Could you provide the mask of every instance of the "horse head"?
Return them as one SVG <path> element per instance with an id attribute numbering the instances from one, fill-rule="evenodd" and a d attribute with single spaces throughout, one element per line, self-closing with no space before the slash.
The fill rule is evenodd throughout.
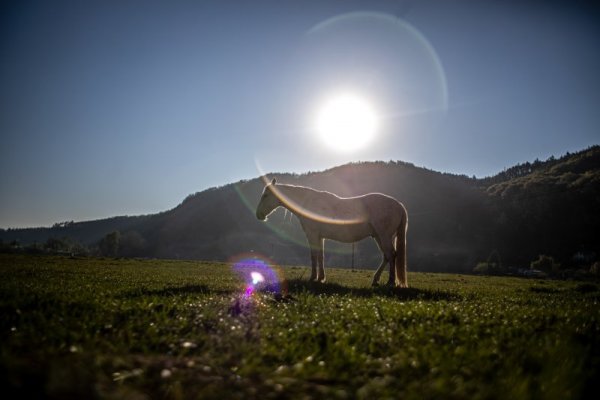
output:
<path id="1" fill-rule="evenodd" d="M 270 183 L 266 185 L 264 189 L 258 205 L 256 211 L 256 217 L 260 220 L 265 221 L 268 215 L 272 213 L 275 209 L 281 205 L 281 202 L 275 194 L 273 188 L 276 184 L 276 179 L 274 178 Z"/>

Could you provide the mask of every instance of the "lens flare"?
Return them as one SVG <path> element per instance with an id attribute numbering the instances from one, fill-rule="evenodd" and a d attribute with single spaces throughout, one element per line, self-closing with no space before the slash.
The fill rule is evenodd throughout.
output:
<path id="1" fill-rule="evenodd" d="M 242 203 L 255 219 L 256 210 L 260 194 L 265 185 L 269 184 L 274 177 L 278 178 L 278 182 L 294 184 L 303 184 L 296 178 L 288 177 L 267 173 L 257 158 L 255 158 L 254 162 L 260 178 L 256 180 L 246 181 L 241 181 L 232 185 L 233 188 Z M 291 217 L 285 218 L 282 212 L 278 218 L 272 218 L 264 226 L 275 233 L 278 237 L 286 241 L 302 247 L 307 247 L 306 237 L 297 220 Z M 286 197 L 283 198 L 284 202 L 294 214 L 300 215 L 319 220 L 325 223 L 338 224 L 345 224 L 364 223 L 363 218 L 345 219 L 332 219 L 309 211 L 301 207 Z M 345 196 L 350 196 L 354 195 L 351 185 L 332 174 L 332 186 L 336 188 L 336 193 Z M 235 257 L 230 260 L 232 264 L 240 260 L 240 257 Z M 337 253 L 346 254 L 344 250 L 340 251 L 335 248 L 331 250 Z M 245 255 L 249 258 L 256 257 L 252 252 Z M 248 235 L 254 235 L 254 232 L 249 232 Z"/>
<path id="2" fill-rule="evenodd" d="M 252 253 L 235 257 L 232 261 L 234 272 L 243 280 L 244 284 L 243 292 L 245 297 L 251 297 L 255 292 L 260 291 L 272 292 L 272 293 L 285 295 L 287 291 L 285 284 L 285 279 L 281 279 L 277 271 L 278 267 L 265 257 Z"/>
<path id="3" fill-rule="evenodd" d="M 295 214 L 300 215 L 312 220 L 318 221 L 322 223 L 334 225 L 346 225 L 363 224 L 368 221 L 364 208 L 360 208 L 353 210 L 353 214 L 357 214 L 348 217 L 334 218 L 312 211 L 301 205 L 297 202 L 293 200 L 290 196 L 286 195 L 285 190 L 291 190 L 284 185 L 272 185 L 270 188 L 278 199 L 280 200 L 283 206 Z"/>
<path id="4" fill-rule="evenodd" d="M 331 17 L 316 24 L 305 33 L 306 43 L 304 50 L 300 53 L 298 64 L 314 82 L 315 88 L 322 88 L 322 82 L 337 82 L 346 84 L 352 82 L 368 82 L 369 88 L 379 99 L 385 99 L 386 107 L 378 107 L 377 118 L 382 124 L 381 135 L 392 134 L 398 131 L 396 119 L 402 119 L 423 114 L 436 118 L 447 116 L 449 104 L 449 87 L 445 71 L 439 55 L 433 45 L 421 31 L 407 21 L 397 15 L 382 12 L 352 11 Z M 310 60 L 310 64 L 303 64 L 303 59 Z M 435 118 L 426 118 L 430 124 Z"/>
<path id="5" fill-rule="evenodd" d="M 257 285 L 259 283 L 264 282 L 264 278 L 262 274 L 260 272 L 252 271 L 250 274 L 252 279 L 252 283 L 253 285 Z"/>

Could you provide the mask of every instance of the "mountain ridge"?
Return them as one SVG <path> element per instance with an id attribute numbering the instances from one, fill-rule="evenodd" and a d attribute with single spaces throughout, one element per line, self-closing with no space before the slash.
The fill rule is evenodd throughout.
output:
<path id="1" fill-rule="evenodd" d="M 600 247 L 593 234 L 600 226 L 600 146 L 593 146 L 585 150 L 544 161 L 525 162 L 507 169 L 494 176 L 479 179 L 462 175 L 438 172 L 401 161 L 381 161 L 349 163 L 321 171 L 302 174 L 274 173 L 267 175 L 277 178 L 279 182 L 307 186 L 345 196 L 374 192 L 382 192 L 396 197 L 406 205 L 409 213 L 409 269 L 430 271 L 466 271 L 495 252 L 499 254 L 505 263 L 524 265 L 538 254 L 551 254 L 566 263 L 576 252 L 600 253 Z M 303 235 L 296 220 L 281 210 L 276 211 L 266 224 L 256 220 L 254 210 L 263 187 L 263 181 L 258 177 L 208 189 L 188 195 L 177 207 L 156 214 L 114 217 L 106 219 L 58 224 L 51 228 L 35 228 L 0 230 L 0 237 L 4 242 L 18 240 L 24 245 L 64 237 L 88 246 L 96 244 L 108 233 L 118 230 L 121 234 L 120 255 L 167 258 L 184 258 L 226 261 L 237 254 L 251 253 L 264 256 L 282 264 L 307 264 L 309 260 Z M 328 242 L 326 246 L 326 264 L 331 265 L 350 265 L 352 246 Z M 368 267 L 378 264 L 379 254 L 372 240 L 358 242 L 354 250 L 356 263 Z M 568 241 L 548 222 L 559 209 L 565 216 L 556 225 L 558 230 L 569 233 Z M 564 204 L 571 206 L 565 212 Z"/>

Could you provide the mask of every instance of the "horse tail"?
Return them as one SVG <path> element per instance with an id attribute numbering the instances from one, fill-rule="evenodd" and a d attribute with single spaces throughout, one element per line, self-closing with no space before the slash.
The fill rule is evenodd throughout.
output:
<path id="1" fill-rule="evenodd" d="M 407 278 L 407 240 L 406 240 L 408 224 L 408 220 L 407 211 L 403 205 L 401 208 L 402 211 L 401 220 L 396 232 L 396 241 L 395 246 L 396 250 L 395 255 L 395 265 L 396 285 L 400 287 L 406 288 L 408 287 Z"/>

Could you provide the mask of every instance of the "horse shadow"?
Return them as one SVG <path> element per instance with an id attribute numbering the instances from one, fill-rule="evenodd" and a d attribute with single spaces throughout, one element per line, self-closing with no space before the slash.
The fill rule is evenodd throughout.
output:
<path id="1" fill-rule="evenodd" d="M 446 291 L 412 287 L 408 288 L 398 288 L 386 286 L 366 287 L 351 287 L 329 282 L 322 283 L 296 278 L 287 281 L 283 285 L 286 289 L 276 297 L 280 300 L 284 301 L 292 299 L 298 295 L 304 293 L 329 296 L 337 295 L 346 296 L 346 295 L 364 298 L 383 297 L 393 298 L 402 301 L 422 300 L 427 301 L 458 301 L 463 299 L 459 294 Z M 189 295 L 228 295 L 237 292 L 233 289 L 215 289 L 202 284 L 190 284 L 181 286 L 171 286 L 157 289 L 139 288 L 122 293 L 120 297 L 128 299 L 143 297 L 173 297 Z M 264 288 L 263 291 L 269 292 L 271 288 Z"/>
<path id="2" fill-rule="evenodd" d="M 173 286 L 156 289 L 140 288 L 128 291 L 122 294 L 121 297 L 130 299 L 133 298 L 150 296 L 157 297 L 173 297 L 187 295 L 224 294 L 229 294 L 233 292 L 230 290 L 216 290 L 205 285 L 199 284 L 189 284 L 191 285 L 177 286 Z"/>
<path id="3" fill-rule="evenodd" d="M 307 292 L 316 295 L 349 295 L 363 298 L 384 297 L 393 298 L 402 301 L 424 300 L 425 301 L 459 301 L 463 299 L 459 294 L 446 291 L 412 287 L 408 288 L 399 288 L 387 286 L 363 287 L 348 287 L 335 283 L 325 282 L 323 283 L 304 280 L 296 278 L 287 281 L 287 288 L 288 296 L 292 296 Z"/>

